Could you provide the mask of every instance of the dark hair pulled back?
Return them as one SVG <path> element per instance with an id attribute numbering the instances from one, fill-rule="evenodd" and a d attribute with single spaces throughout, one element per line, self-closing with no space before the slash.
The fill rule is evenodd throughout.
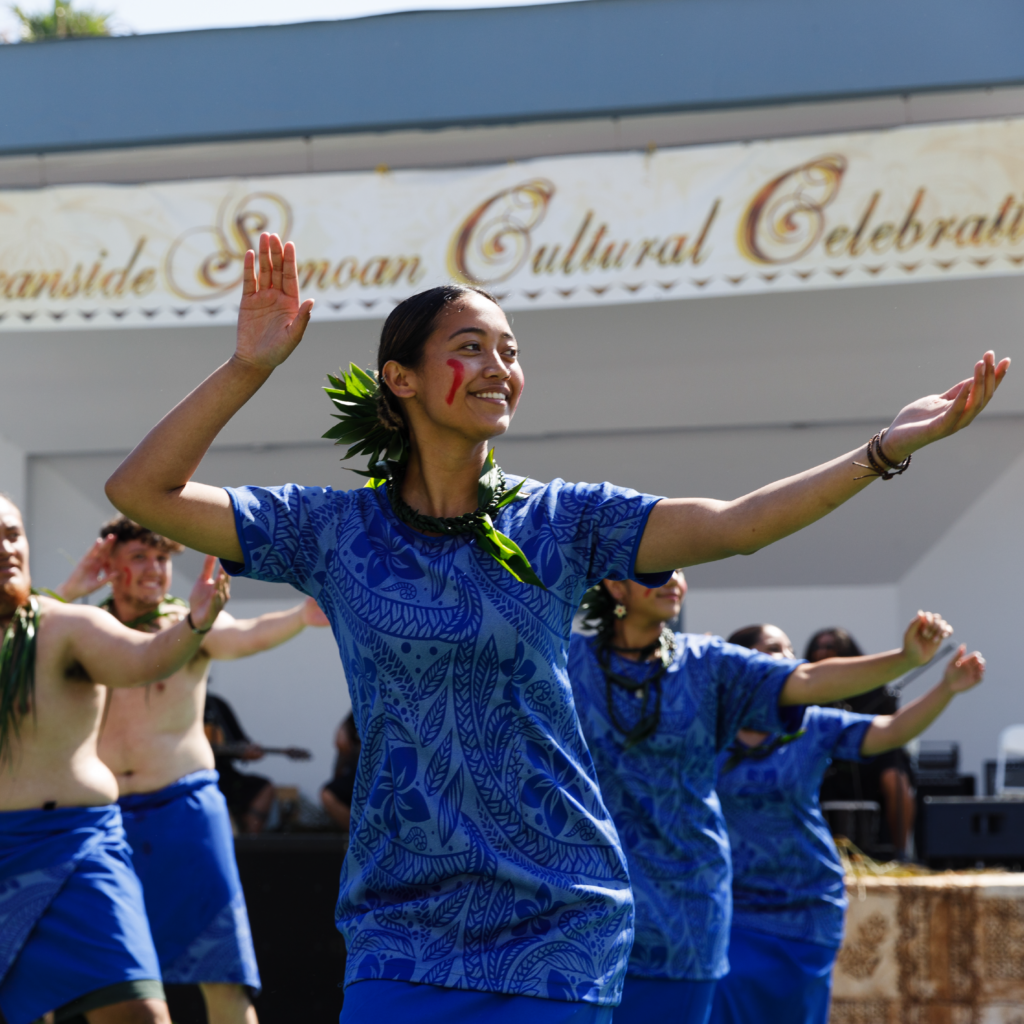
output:
<path id="1" fill-rule="evenodd" d="M 603 580 L 586 592 L 580 606 L 583 626 L 597 630 L 600 648 L 604 648 L 610 645 L 614 636 L 614 624 L 616 620 L 614 609 L 617 603 L 608 590 L 605 584 Z"/>
<path id="2" fill-rule="evenodd" d="M 808 640 L 804 656 L 808 660 L 817 646 L 820 639 L 827 635 L 833 636 L 836 641 L 834 646 L 835 652 L 834 657 L 859 657 L 863 655 L 862 650 L 849 632 L 841 627 L 832 627 L 819 630 Z"/>
<path id="3" fill-rule="evenodd" d="M 728 637 L 726 642 L 749 649 L 754 649 L 761 639 L 764 627 L 763 623 L 744 627 L 735 631 Z"/>
<path id="4" fill-rule="evenodd" d="M 434 330 L 441 314 L 450 305 L 469 293 L 479 294 L 501 308 L 496 298 L 485 290 L 474 286 L 451 283 L 426 290 L 409 297 L 394 308 L 387 318 L 382 329 L 378 348 L 377 369 L 380 387 L 378 397 L 378 419 L 384 427 L 390 430 L 406 430 L 407 426 L 400 403 L 383 379 L 383 370 L 386 363 L 393 360 L 406 367 L 417 368 L 422 358 L 425 345 Z"/>

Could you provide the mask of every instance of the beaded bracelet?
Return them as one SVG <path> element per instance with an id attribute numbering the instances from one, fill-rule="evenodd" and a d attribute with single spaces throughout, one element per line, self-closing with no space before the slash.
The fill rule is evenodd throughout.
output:
<path id="1" fill-rule="evenodd" d="M 869 440 L 866 453 L 869 465 L 853 462 L 854 466 L 871 470 L 871 472 L 855 478 L 857 480 L 869 477 L 879 477 L 884 480 L 888 480 L 903 474 L 910 464 L 913 455 L 909 455 L 901 462 L 895 463 L 884 454 L 881 443 L 886 431 L 883 430 L 876 434 Z"/>

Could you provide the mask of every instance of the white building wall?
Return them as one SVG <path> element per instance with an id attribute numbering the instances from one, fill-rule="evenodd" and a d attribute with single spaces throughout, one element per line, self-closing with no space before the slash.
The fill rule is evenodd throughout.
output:
<path id="1" fill-rule="evenodd" d="M 24 513 L 26 494 L 26 453 L 20 448 L 0 436 L 0 492 L 5 493 Z"/>
<path id="2" fill-rule="evenodd" d="M 802 656 L 807 640 L 818 630 L 832 626 L 841 626 L 849 630 L 867 653 L 889 649 L 899 645 L 901 629 L 898 617 L 898 589 L 896 585 L 868 586 L 774 587 L 695 589 L 688 594 L 685 604 L 684 625 L 687 632 L 700 633 L 708 632 L 726 637 L 739 628 L 760 623 L 771 623 L 782 629 L 792 640 L 796 654 Z"/>
<path id="3" fill-rule="evenodd" d="M 961 769 L 978 774 L 979 791 L 983 791 L 982 761 L 995 757 L 998 734 L 1007 725 L 1024 722 L 1024 678 L 1021 642 L 1023 634 L 1021 583 L 1024 578 L 1024 533 L 1021 529 L 1021 511 L 1024 506 L 1024 456 L 1020 457 L 988 488 L 902 580 L 899 589 L 899 617 L 901 622 L 922 606 L 941 611 L 956 629 L 953 639 L 985 654 L 988 665 L 986 679 L 980 688 L 957 698 L 951 708 L 924 734 L 924 738 L 957 740 L 961 745 Z M 939 677 L 938 667 L 906 691 L 910 699 Z M 947 486 L 957 488 L 957 480 L 950 479 Z"/>

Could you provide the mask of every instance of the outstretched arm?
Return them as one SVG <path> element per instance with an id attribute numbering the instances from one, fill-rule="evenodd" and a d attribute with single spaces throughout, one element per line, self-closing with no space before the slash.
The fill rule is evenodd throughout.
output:
<path id="1" fill-rule="evenodd" d="M 214 628 L 206 638 L 202 646 L 204 653 L 217 660 L 232 660 L 245 657 L 279 646 L 300 633 L 308 626 L 317 627 L 328 626 L 329 622 L 313 598 L 307 598 L 304 602 L 286 611 L 268 613 L 253 619 L 237 620 L 226 613 L 221 614 Z"/>
<path id="2" fill-rule="evenodd" d="M 61 606 L 61 613 L 69 619 L 68 642 L 65 656 L 69 666 L 79 662 L 93 682 L 116 688 L 128 687 L 168 677 L 188 663 L 199 650 L 203 637 L 193 630 L 187 619 L 166 630 L 151 634 L 129 629 L 105 612 L 89 606 Z M 197 630 L 203 631 L 212 625 L 229 597 L 229 579 L 209 556 L 191 594 L 190 615 Z"/>
<path id="3" fill-rule="evenodd" d="M 981 682 L 984 674 L 985 660 L 977 651 L 965 656 L 965 645 L 961 645 L 947 666 L 942 679 L 931 691 L 902 708 L 893 715 L 878 715 L 867 731 L 861 746 L 861 756 L 871 757 L 903 746 L 926 729 L 943 711 L 956 694 L 969 690 Z"/>
<path id="4" fill-rule="evenodd" d="M 732 501 L 692 498 L 662 500 L 652 510 L 637 555 L 637 572 L 650 573 L 712 561 L 738 554 L 750 554 L 805 527 L 828 514 L 869 485 L 875 477 L 853 463 L 868 464 L 867 445 L 827 463 L 762 488 Z M 997 363 L 991 350 L 975 366 L 973 378 L 960 382 L 942 395 L 927 396 L 904 408 L 883 435 L 884 454 L 893 462 L 900 462 L 918 449 L 957 432 L 971 423 L 987 405 L 1009 368 L 1009 358 Z"/>
<path id="5" fill-rule="evenodd" d="M 943 640 L 952 633 L 952 627 L 935 613 L 919 612 L 906 631 L 902 649 L 879 654 L 850 658 L 831 658 L 815 663 L 803 663 L 790 674 L 780 694 L 779 703 L 783 705 L 824 705 L 867 692 L 894 680 L 908 671 L 931 660 Z"/>
<path id="6" fill-rule="evenodd" d="M 153 530 L 203 552 L 234 561 L 243 560 L 230 503 L 224 490 L 191 481 L 192 475 L 219 432 L 299 344 L 310 316 L 312 300 L 300 302 L 294 245 L 265 234 L 260 237 L 258 269 L 254 252 L 246 253 L 236 353 L 163 418 L 125 460 L 106 484 L 107 496 L 120 511 Z"/>

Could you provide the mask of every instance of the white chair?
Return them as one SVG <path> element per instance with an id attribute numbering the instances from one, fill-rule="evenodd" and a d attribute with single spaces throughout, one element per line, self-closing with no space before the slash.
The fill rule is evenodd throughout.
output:
<path id="1" fill-rule="evenodd" d="M 995 795 L 999 796 L 1007 793 L 1024 794 L 1024 787 L 1020 786 L 1006 787 L 1006 766 L 1007 760 L 1024 760 L 1024 725 L 1014 725 L 1006 728 L 1000 733 L 998 744 L 995 780 Z"/>

